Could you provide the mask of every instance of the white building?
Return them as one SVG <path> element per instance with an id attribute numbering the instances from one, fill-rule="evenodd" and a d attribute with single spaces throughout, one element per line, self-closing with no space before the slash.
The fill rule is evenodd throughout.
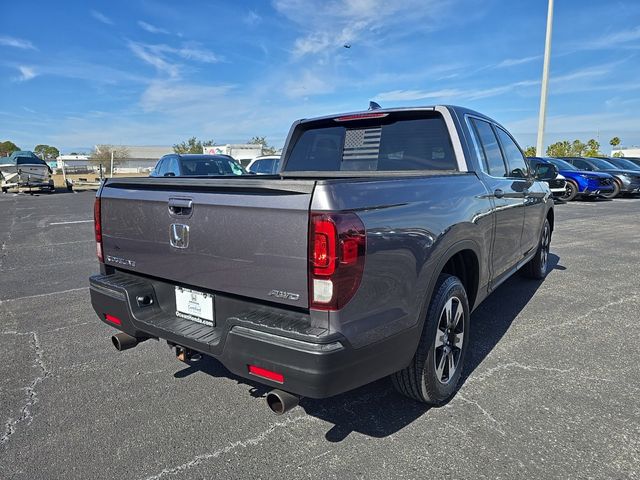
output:
<path id="1" fill-rule="evenodd" d="M 617 148 L 612 150 L 611 153 L 612 156 L 617 153 L 621 153 L 623 157 L 635 157 L 640 158 L 640 147 L 638 146 L 633 146 L 631 147 L 623 147 Z"/>
<path id="2" fill-rule="evenodd" d="M 253 159 L 263 154 L 263 149 L 262 145 L 256 144 L 227 144 L 223 145 L 216 145 L 203 147 L 203 154 L 213 155 L 222 154 L 231 156 L 245 166 Z"/>

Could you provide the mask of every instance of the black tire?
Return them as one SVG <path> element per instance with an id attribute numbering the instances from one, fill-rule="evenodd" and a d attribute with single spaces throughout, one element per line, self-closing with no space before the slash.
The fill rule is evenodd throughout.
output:
<path id="1" fill-rule="evenodd" d="M 574 200 L 577 195 L 579 191 L 578 185 L 572 180 L 567 180 L 566 185 L 565 194 L 559 197 L 564 201 L 568 202 Z"/>
<path id="2" fill-rule="evenodd" d="M 613 185 L 614 189 L 613 192 L 608 193 L 606 194 L 602 194 L 603 197 L 607 199 L 613 199 L 617 197 L 620 193 L 621 187 L 618 181 L 613 181 Z"/>
<path id="3" fill-rule="evenodd" d="M 8 191 L 9 190 L 5 187 L 2 187 L 1 190 L 3 194 L 6 194 Z"/>
<path id="4" fill-rule="evenodd" d="M 546 277 L 548 269 L 548 256 L 552 232 L 549 221 L 545 218 L 542 229 L 538 246 L 534 257 L 524 266 L 522 271 L 527 277 L 539 280 L 543 279 Z"/>
<path id="5" fill-rule="evenodd" d="M 466 292 L 461 282 L 457 277 L 442 273 L 438 278 L 426 315 L 422 335 L 415 354 L 409 366 L 391 376 L 392 382 L 396 390 L 407 397 L 432 406 L 440 406 L 448 402 L 455 393 L 464 367 L 464 361 L 469 341 L 470 312 Z M 451 370 L 450 361 L 453 361 L 453 374 Z M 448 316 L 446 310 L 450 304 Z"/>

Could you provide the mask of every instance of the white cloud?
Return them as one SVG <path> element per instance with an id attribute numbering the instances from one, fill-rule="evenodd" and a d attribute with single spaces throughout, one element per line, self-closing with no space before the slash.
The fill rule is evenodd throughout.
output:
<path id="1" fill-rule="evenodd" d="M 193 60 L 205 63 L 217 63 L 223 60 L 222 58 L 210 51 L 200 47 L 193 43 L 185 43 L 182 47 L 178 48 L 165 47 L 165 51 L 174 53 L 187 60 Z"/>
<path id="2" fill-rule="evenodd" d="M 508 84 L 494 87 L 484 88 L 465 89 L 459 88 L 451 88 L 432 91 L 418 90 L 396 90 L 377 94 L 373 99 L 380 101 L 412 101 L 430 99 L 450 100 L 455 99 L 475 100 L 498 96 L 521 88 L 525 88 L 537 85 L 540 82 L 536 80 L 525 80 L 515 82 Z"/>
<path id="3" fill-rule="evenodd" d="M 620 30 L 600 37 L 592 41 L 588 41 L 583 44 L 583 48 L 589 49 L 610 48 L 618 45 L 636 40 L 640 40 L 640 25 L 633 28 L 625 30 Z"/>
<path id="4" fill-rule="evenodd" d="M 420 24 L 423 30 L 433 28 L 433 24 L 424 21 L 428 18 L 436 18 L 453 2 L 430 0 L 407 0 L 400 2 L 393 2 L 386 0 L 274 0 L 273 5 L 277 11 L 298 26 L 303 35 L 295 40 L 292 54 L 297 59 L 309 55 L 329 53 L 333 48 L 340 48 L 345 44 L 359 45 L 383 38 L 380 32 L 400 26 L 405 32 L 410 26 Z"/>
<path id="5" fill-rule="evenodd" d="M 29 50 L 27 49 L 36 50 L 36 48 L 30 41 L 13 37 L 7 36 L 0 36 L 0 46 L 7 46 L 22 49 Z"/>
<path id="6" fill-rule="evenodd" d="M 463 92 L 462 90 L 454 89 L 444 89 L 433 91 L 415 90 L 395 90 L 381 93 L 375 96 L 373 100 L 380 101 L 409 101 L 422 100 L 432 98 L 452 98 L 460 96 Z"/>
<path id="7" fill-rule="evenodd" d="M 179 65 L 170 63 L 160 54 L 155 53 L 153 46 L 149 46 L 134 42 L 129 42 L 128 45 L 133 54 L 145 62 L 155 67 L 159 71 L 165 73 L 172 78 L 178 78 L 180 75 Z"/>
<path id="8" fill-rule="evenodd" d="M 254 11 L 253 10 L 249 10 L 249 11 L 245 16 L 242 21 L 249 26 L 255 26 L 261 23 L 262 21 L 262 17 Z"/>
<path id="9" fill-rule="evenodd" d="M 231 85 L 206 85 L 190 84 L 173 81 L 154 81 L 144 92 L 140 101 L 140 105 L 145 112 L 156 111 L 165 112 L 196 108 L 204 102 L 210 102 L 221 99 L 235 88 Z"/>
<path id="10" fill-rule="evenodd" d="M 179 47 L 174 47 L 164 44 L 147 44 L 129 41 L 128 45 L 133 54 L 145 62 L 155 67 L 158 71 L 166 74 L 171 78 L 179 78 L 181 75 L 181 65 L 175 61 L 179 58 L 183 60 L 194 61 L 205 63 L 216 63 L 222 61 L 222 58 L 210 51 L 201 47 L 196 42 L 184 43 Z"/>
<path id="11" fill-rule="evenodd" d="M 285 94 L 289 97 L 294 98 L 325 94 L 333 92 L 335 88 L 333 82 L 326 78 L 323 78 L 322 74 L 308 70 L 304 70 L 301 74 L 296 74 L 295 79 L 291 79 L 285 82 L 284 87 Z"/>
<path id="12" fill-rule="evenodd" d="M 90 13 L 92 17 L 93 17 L 100 22 L 107 25 L 114 25 L 114 22 L 108 17 L 104 14 L 100 12 L 95 10 L 91 10 Z"/>
<path id="13" fill-rule="evenodd" d="M 143 21 L 140 20 L 136 23 L 144 30 L 150 33 L 159 34 L 169 34 L 170 32 L 164 29 L 155 26 Z"/>
<path id="14" fill-rule="evenodd" d="M 38 75 L 33 67 L 25 66 L 22 65 L 17 67 L 20 73 L 20 76 L 15 80 L 20 81 L 26 81 L 30 80 L 34 78 Z"/>
<path id="15" fill-rule="evenodd" d="M 536 55 L 527 57 L 506 59 L 496 65 L 497 68 L 509 67 L 523 64 L 538 60 L 543 57 L 540 55 Z"/>

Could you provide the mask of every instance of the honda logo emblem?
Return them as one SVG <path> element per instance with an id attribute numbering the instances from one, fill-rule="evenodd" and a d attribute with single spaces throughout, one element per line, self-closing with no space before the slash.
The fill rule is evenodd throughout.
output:
<path id="1" fill-rule="evenodd" d="M 170 237 L 170 242 L 172 247 L 183 249 L 188 247 L 189 241 L 189 226 L 182 224 L 171 224 Z"/>

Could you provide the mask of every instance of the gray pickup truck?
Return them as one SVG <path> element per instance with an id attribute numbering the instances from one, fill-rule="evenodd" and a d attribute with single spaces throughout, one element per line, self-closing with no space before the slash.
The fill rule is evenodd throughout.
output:
<path id="1" fill-rule="evenodd" d="M 378 109 L 297 121 L 292 126 L 284 148 L 280 174 L 267 176 L 118 178 L 105 180 L 95 201 L 95 228 L 100 274 L 90 278 L 91 303 L 101 320 L 122 331 L 111 338 L 118 351 L 128 349 L 147 339 L 165 339 L 183 362 L 203 353 L 218 359 L 230 372 L 273 388 L 266 401 L 279 414 L 295 405 L 299 396 L 322 398 L 338 394 L 389 375 L 400 393 L 432 405 L 442 405 L 455 394 L 469 344 L 470 313 L 502 282 L 519 269 L 539 280 L 546 275 L 550 240 L 554 225 L 553 201 L 543 176 L 530 171 L 518 145 L 503 127 L 484 115 L 461 107 L 437 106 L 416 108 Z"/>

